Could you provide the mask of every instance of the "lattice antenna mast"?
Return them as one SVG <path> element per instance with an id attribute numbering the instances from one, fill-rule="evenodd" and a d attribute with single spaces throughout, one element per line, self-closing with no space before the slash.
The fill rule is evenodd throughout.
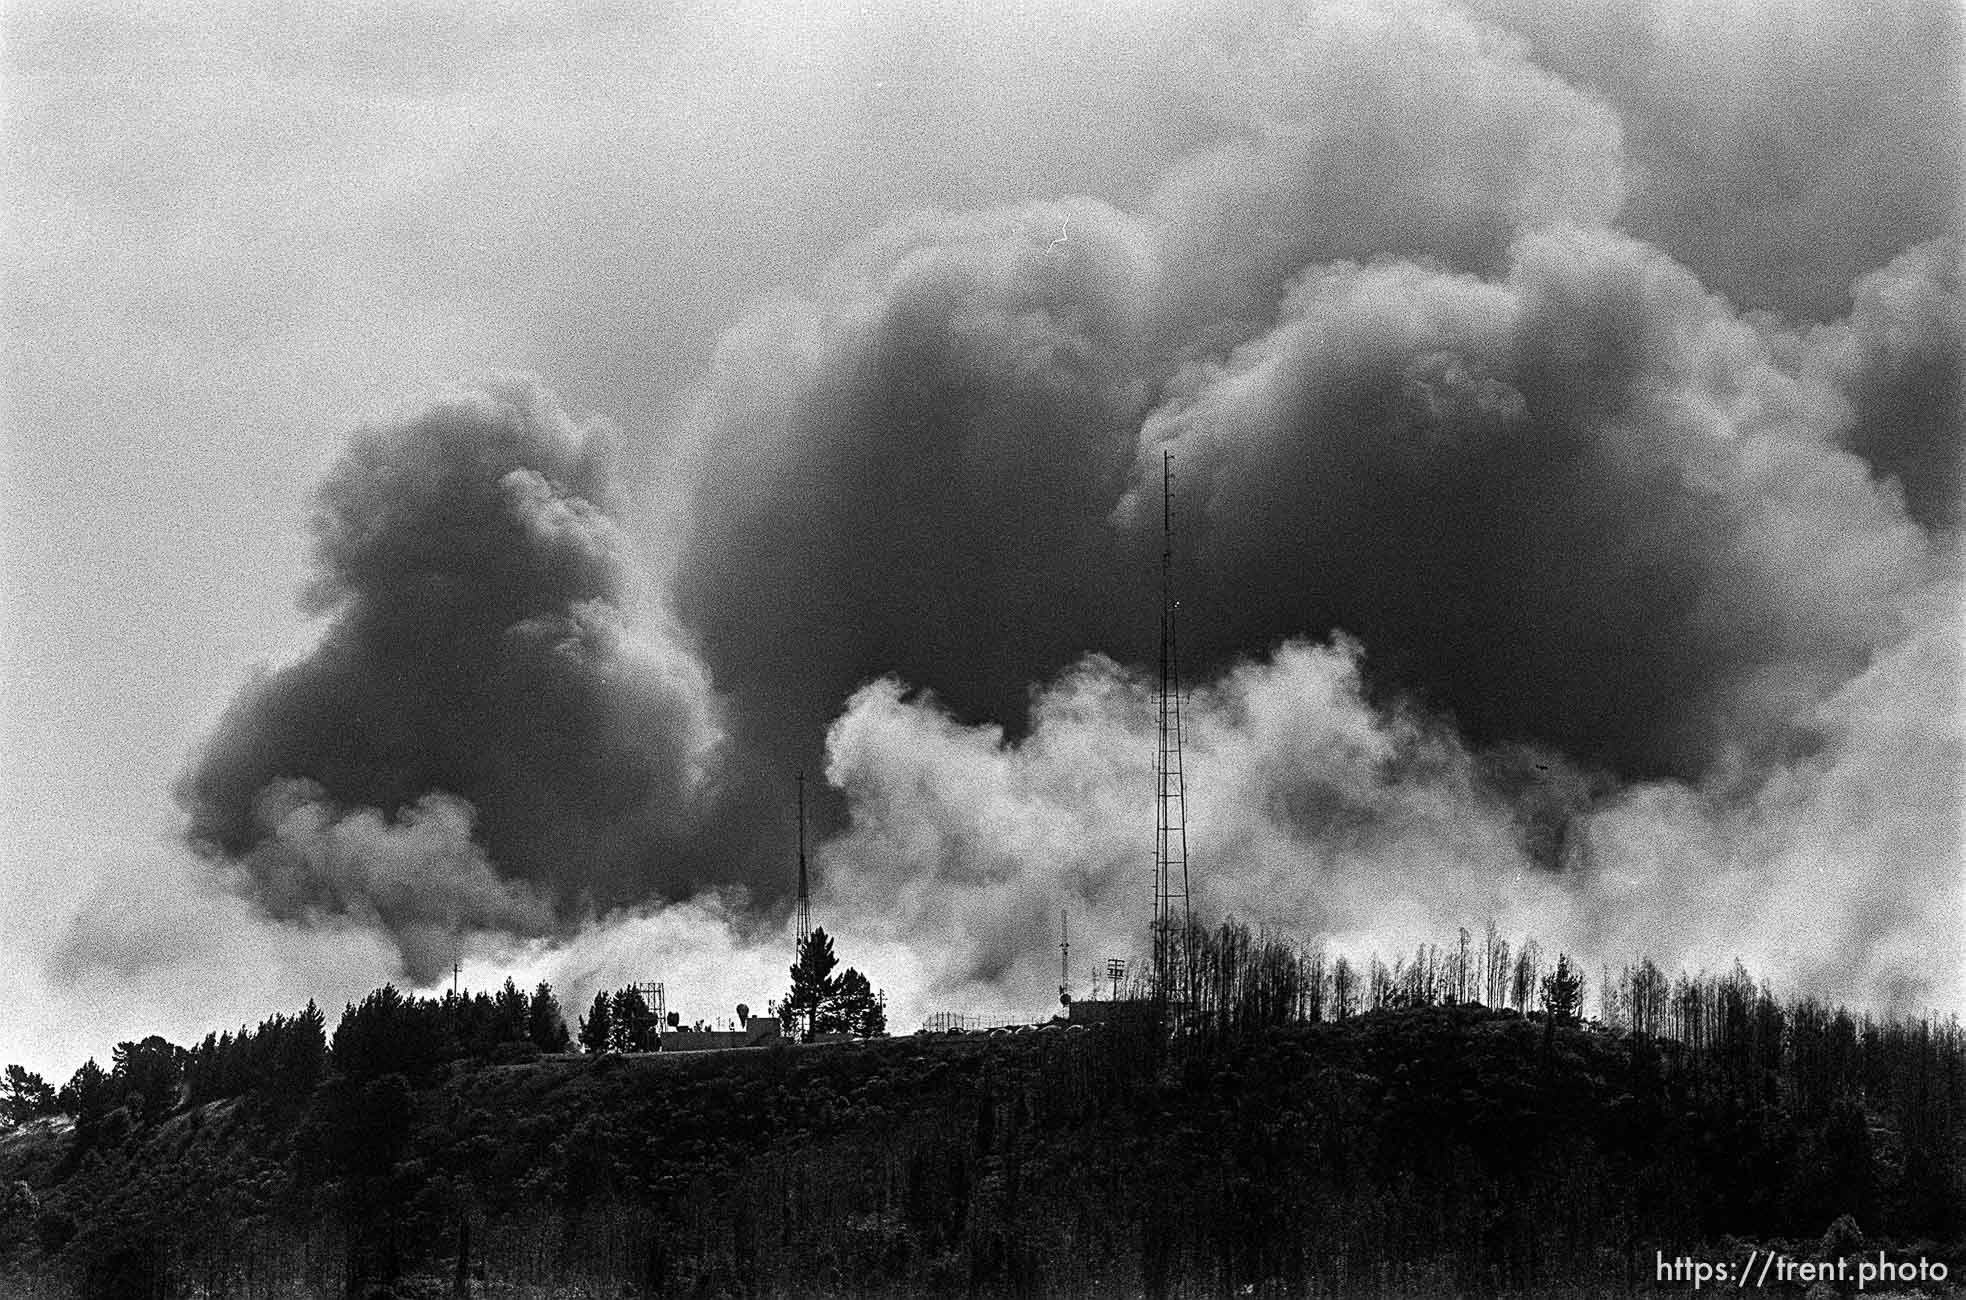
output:
<path id="1" fill-rule="evenodd" d="M 1156 845 L 1155 855 L 1154 976 L 1156 996 L 1167 997 L 1189 929 L 1190 909 L 1182 748 L 1181 697 L 1176 628 L 1178 602 L 1174 599 L 1172 577 L 1172 452 L 1163 451 L 1163 523 L 1162 592 L 1159 648 Z"/>
<path id="2" fill-rule="evenodd" d="M 801 770 L 797 775 L 798 802 L 797 809 L 797 847 L 798 877 L 796 907 L 796 939 L 795 962 L 803 951 L 811 934 L 811 926 L 808 871 L 805 837 L 805 800 L 804 796 L 805 774 Z"/>

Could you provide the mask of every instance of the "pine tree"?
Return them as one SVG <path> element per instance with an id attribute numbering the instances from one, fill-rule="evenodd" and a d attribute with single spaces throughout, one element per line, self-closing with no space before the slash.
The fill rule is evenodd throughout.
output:
<path id="1" fill-rule="evenodd" d="M 4 1092 L 0 1092 L 0 1123 L 19 1125 L 43 1115 L 54 1114 L 57 1108 L 55 1089 L 40 1076 L 15 1063 L 5 1066 Z"/>
<path id="2" fill-rule="evenodd" d="M 240 1044 L 248 1032 L 243 1025 L 237 1038 L 228 1031 L 221 1032 L 215 1042 L 213 1056 L 213 1096 L 228 1097 L 237 1095 L 249 1085 L 242 1072 Z"/>
<path id="3" fill-rule="evenodd" d="M 437 1003 L 419 1003 L 387 983 L 366 996 L 361 1003 L 347 1005 L 332 1038 L 331 1053 L 336 1070 L 348 1078 L 364 1078 L 412 1072 L 440 1058 L 441 1045 L 432 1022 Z"/>
<path id="4" fill-rule="evenodd" d="M 494 1043 L 526 1041 L 529 1036 L 530 1011 L 528 998 L 516 985 L 509 975 L 494 997 Z"/>
<path id="5" fill-rule="evenodd" d="M 649 1050 L 654 1036 L 653 1013 L 640 991 L 631 985 L 615 991 L 611 1003 L 612 1041 L 615 1050 L 622 1052 L 636 1052 Z"/>
<path id="6" fill-rule="evenodd" d="M 788 1030 L 804 1027 L 806 1033 L 818 1032 L 821 1012 L 838 991 L 838 984 L 832 973 L 838 963 L 830 936 L 821 927 L 814 929 L 798 952 L 796 961 L 790 969 L 790 990 L 781 1007 L 781 1021 Z"/>
<path id="7" fill-rule="evenodd" d="M 826 1001 L 816 1018 L 820 1032 L 843 1032 L 859 1037 L 877 1037 L 886 1035 L 884 1007 L 865 976 L 853 968 L 847 968 L 838 978 L 834 992 Z"/>
<path id="8" fill-rule="evenodd" d="M 584 1051 L 593 1054 L 599 1054 L 610 1050 L 613 1038 L 611 1008 L 609 994 L 604 990 L 596 993 L 588 1015 L 580 1020 L 578 1039 Z"/>
<path id="9" fill-rule="evenodd" d="M 292 1019 L 278 1018 L 280 1026 L 274 1049 L 271 1071 L 273 1085 L 288 1095 L 305 1095 L 319 1079 L 325 1064 L 327 1050 L 324 1015 L 311 998 L 305 1009 Z"/>
<path id="10" fill-rule="evenodd" d="M 120 1042 L 113 1050 L 112 1078 L 116 1092 L 131 1103 L 134 1118 L 144 1123 L 153 1123 L 172 1113 L 179 1103 L 186 1051 L 158 1035 L 151 1035 L 138 1042 Z"/>
<path id="11" fill-rule="evenodd" d="M 110 1078 L 91 1057 L 75 1073 L 58 1094 L 58 1104 L 62 1112 L 75 1118 L 76 1150 L 83 1150 L 93 1145 L 102 1121 L 114 1102 Z"/>
<path id="12" fill-rule="evenodd" d="M 562 1010 L 548 982 L 541 981 L 533 992 L 528 1008 L 527 1025 L 529 1039 L 544 1052 L 559 1053 L 567 1050 L 570 1039 Z"/>
<path id="13" fill-rule="evenodd" d="M 1557 967 L 1542 983 L 1542 1004 L 1545 1012 L 1553 1022 L 1568 1024 L 1575 1022 L 1580 1017 L 1583 1001 L 1583 978 L 1569 962 L 1567 955 L 1560 954 Z"/>

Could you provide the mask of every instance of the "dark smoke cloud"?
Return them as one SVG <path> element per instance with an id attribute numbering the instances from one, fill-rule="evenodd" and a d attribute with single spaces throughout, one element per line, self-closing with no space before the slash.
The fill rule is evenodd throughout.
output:
<path id="1" fill-rule="evenodd" d="M 639 638 L 626 619 L 632 570 L 617 526 L 612 436 L 566 415 L 542 389 L 514 381 L 447 397 L 405 417 L 362 429 L 320 490 L 310 607 L 328 620 L 319 645 L 300 662 L 269 672 L 235 699 L 180 788 L 194 844 L 241 862 L 251 892 L 275 917 L 366 912 L 396 933 L 416 971 L 429 973 L 434 933 L 466 927 L 537 933 L 552 923 L 553 910 L 646 897 L 677 886 L 674 856 L 693 818 L 692 793 L 709 736 L 699 685 L 688 659 Z"/>
<path id="2" fill-rule="evenodd" d="M 1875 174 L 1801 132 L 1733 131 L 1742 104 L 1808 105 L 1879 145 L 1926 106 L 1869 110 L 1891 75 L 1871 44 L 1839 63 L 1849 82 L 1820 93 L 1753 27 L 1763 91 L 1717 88 L 1716 57 L 1656 9 L 1564 25 L 1542 7 L 1390 3 L 1238 6 L 1180 47 L 1173 93 L 1198 107 L 1197 145 L 1133 195 L 915 213 L 855 238 L 814 286 L 761 307 L 723 337 L 684 423 L 687 508 L 661 572 L 682 633 L 634 638 L 607 440 L 528 388 L 460 398 L 364 434 L 322 493 L 319 649 L 240 696 L 185 787 L 198 842 L 236 862 L 275 915 L 375 915 L 414 954 L 437 924 L 548 934 L 570 906 L 633 904 L 741 884 L 754 904 L 787 892 L 792 772 L 824 770 L 822 891 L 935 991 L 981 990 L 1034 976 L 1032 936 L 1070 906 L 1117 952 L 1136 925 L 1157 592 L 1160 453 L 1176 454 L 1183 652 L 1196 697 L 1197 842 L 1210 862 L 1209 907 L 1367 941 L 1496 915 L 1578 937 L 1604 956 L 1723 961 L 1730 912 L 1765 915 L 1733 933 L 1755 955 L 1779 954 L 1818 873 L 1839 871 L 1848 907 L 1819 962 L 1786 959 L 1801 985 L 1897 1000 L 1926 994 L 1908 952 L 1960 929 L 1956 908 L 1916 917 L 1857 898 L 1890 874 L 1863 811 L 1923 798 L 1943 813 L 1895 841 L 1906 881 L 1929 896 L 1946 878 L 1961 764 L 1955 727 L 1908 722 L 1941 697 L 1958 564 L 1959 244 L 1913 181 L 1904 212 L 1843 219 L 1830 202 Z M 615 915 L 584 938 L 611 972 L 643 932 L 681 951 L 678 916 L 708 918 L 716 947 L 741 944 L 743 890 Z M 413 872 L 391 846 L 421 836 L 442 870 Z M 1806 265 L 1777 267 L 1785 239 L 1814 249 Z"/>
<path id="3" fill-rule="evenodd" d="M 734 703 L 733 772 L 772 770 L 737 819 L 783 842 L 782 774 L 818 763 L 817 738 L 854 688 L 887 672 L 932 690 L 962 718 L 994 717 L 1020 729 L 1031 687 L 1095 648 L 1136 663 L 1153 652 L 1152 535 L 1111 519 L 1130 484 L 1138 427 L 1194 355 L 1209 356 L 1267 327 L 1300 269 L 1318 258 L 1391 249 L 1472 266 L 1502 266 L 1512 231 L 1526 222 L 1609 219 L 1619 196 L 1618 125 L 1598 105 L 1527 63 L 1518 44 L 1449 10 L 1399 6 L 1293 11 L 1235 29 L 1187 68 L 1188 88 L 1214 113 L 1220 140 L 1175 168 L 1136 215 L 1090 199 L 904 220 L 850 250 L 815 296 L 761 313 L 725 339 L 693 419 L 697 483 L 674 592 L 719 693 Z M 1213 666 L 1264 641 L 1207 644 Z"/>
<path id="4" fill-rule="evenodd" d="M 1947 891 L 1957 846 L 1959 747 L 1947 725 L 1907 737 L 1902 722 L 1943 693 L 1956 555 L 1939 525 L 1957 498 L 1948 369 L 1956 369 L 1956 246 L 1932 243 L 1864 283 L 1851 319 L 1812 329 L 1739 311 L 1666 251 L 1610 229 L 1624 175 L 1615 114 L 1524 63 L 1520 44 L 1431 10 L 1375 65 L 1365 33 L 1385 34 L 1384 12 L 1328 9 L 1282 57 L 1284 82 L 1309 99 L 1179 169 L 1140 215 L 1086 203 L 914 221 L 862 245 L 813 301 L 783 305 L 731 338 L 697 415 L 705 470 L 677 587 L 713 677 L 733 701 L 741 750 L 810 763 L 810 726 L 845 707 L 828 759 L 851 823 L 825 856 L 836 904 L 879 938 L 930 953 L 923 986 L 949 999 L 1039 982 L 1032 938 L 1065 906 L 1116 952 L 1137 922 L 1138 757 L 1149 752 L 1137 684 L 1085 650 L 1150 663 L 1159 451 L 1177 453 L 1184 647 L 1195 680 L 1234 680 L 1196 720 L 1197 830 L 1212 905 L 1334 936 L 1407 943 L 1492 914 L 1613 961 L 1642 950 L 1694 965 L 1741 953 L 1804 988 L 1902 1008 L 1955 994 L 1958 964 L 1921 967 L 1916 952 L 1958 934 Z M 1338 630 L 1360 639 L 1373 671 L 1334 695 L 1296 654 L 1247 670 L 1247 657 Z M 1812 949 L 1788 950 L 1827 871 L 1849 904 Z M 1929 827 L 1881 854 L 1863 829 L 1874 818 Z M 1500 162 L 1484 173 L 1455 167 L 1472 139 Z M 1113 444 L 1136 417 L 1143 428 L 1130 470 Z M 1396 67 L 1441 73 L 1389 99 Z M 1902 883 L 1931 905 L 1863 902 Z M 1274 748 L 1292 708 L 1321 721 Z"/>
<path id="5" fill-rule="evenodd" d="M 730 796 L 771 845 L 785 843 L 785 782 L 797 766 L 818 771 L 820 737 L 849 694 L 869 678 L 890 671 L 939 692 L 966 716 L 1018 716 L 1030 684 L 1139 617 L 1127 576 L 1134 558 L 1104 522 L 1130 471 L 1136 432 L 1150 402 L 1140 327 L 1148 260 L 1137 222 L 1089 202 L 979 218 L 926 218 L 901 224 L 840 268 L 828 298 L 786 305 L 725 341 L 698 417 L 698 481 L 674 590 L 677 609 L 699 644 L 718 693 L 734 701 L 732 781 L 759 782 Z"/>
<path id="6" fill-rule="evenodd" d="M 1781 357 L 1796 341 L 1771 341 L 1657 251 L 1604 233 L 1567 230 L 1525 236 L 1506 279 L 1488 282 L 1405 264 L 1327 266 L 1299 284 L 1277 329 L 1221 366 L 1202 369 L 1147 425 L 1148 460 L 1172 447 L 1198 498 L 1189 581 L 1199 605 L 1189 639 L 1207 663 L 1306 629 L 1340 626 L 1373 648 L 1381 670 L 1454 716 L 1477 742 L 1541 743 L 1630 776 L 1697 776 L 1734 748 L 1765 749 L 1803 706 L 1833 690 L 1906 630 L 1896 605 L 1938 574 L 1931 541 L 1839 443 L 1847 413 L 1818 372 L 1799 372 Z"/>
<path id="7" fill-rule="evenodd" d="M 730 343 L 700 414 L 708 463 L 676 589 L 715 683 L 734 702 L 739 750 L 784 767 L 812 761 L 811 737 L 859 683 L 887 673 L 934 692 L 957 717 L 1024 725 L 1025 692 L 1088 650 L 1149 663 L 1158 511 L 1149 507 L 1164 445 L 1178 456 L 1185 652 L 1204 676 L 1289 637 L 1342 630 L 1365 641 L 1381 679 L 1454 718 L 1476 745 L 1548 749 L 1605 776 L 1698 778 L 1731 765 L 1741 776 L 1796 742 L 1799 716 L 1907 631 L 1898 605 L 1940 573 L 1940 547 L 1847 447 L 1866 435 L 1841 389 L 1903 393 L 1866 314 L 1820 340 L 1741 316 L 1658 250 L 1605 231 L 1561 226 L 1522 236 L 1495 279 L 1402 260 L 1309 268 L 1267 331 L 1223 359 L 1181 363 L 1153 349 L 1156 257 L 1155 226 L 1084 206 L 919 224 L 870 247 L 832 299 L 782 309 Z M 1946 499 L 1944 481 L 1913 472 L 1921 492 Z M 1143 425 L 1137 461 L 1120 447 L 1136 420 Z M 1050 243 L 1071 213 L 1080 246 Z M 1547 839 L 1563 821 L 1532 814 Z"/>

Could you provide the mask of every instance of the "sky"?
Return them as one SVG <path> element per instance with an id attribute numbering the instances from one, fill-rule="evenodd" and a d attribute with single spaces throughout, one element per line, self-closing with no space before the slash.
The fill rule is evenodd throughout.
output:
<path id="1" fill-rule="evenodd" d="M 0 958 L 18 982 L 0 1017 L 0 1057 L 60 1078 L 125 1037 L 192 1039 L 316 999 L 331 1011 L 375 985 L 550 979 L 572 1005 L 602 986 L 658 978 L 691 1020 L 783 993 L 797 772 L 811 773 L 815 917 L 888 995 L 898 1028 L 936 1009 L 1037 1016 L 1056 998 L 1058 914 L 1071 915 L 1073 969 L 1144 948 L 1150 898 L 1161 462 L 1171 454 L 1194 905 L 1311 944 L 1390 957 L 1491 922 L 1602 966 L 1747 967 L 1779 989 L 1891 1012 L 1966 1010 L 1960 685 L 1961 11 L 1938 0 L 1595 3 L 1513 0 L 1181 4 L 300 5 L 15 3 L 1 15 Z"/>

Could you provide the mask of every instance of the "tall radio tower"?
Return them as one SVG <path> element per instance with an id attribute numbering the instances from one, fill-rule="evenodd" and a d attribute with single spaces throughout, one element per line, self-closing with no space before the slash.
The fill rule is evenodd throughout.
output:
<path id="1" fill-rule="evenodd" d="M 805 842 L 805 810 L 804 791 L 805 775 L 801 770 L 797 775 L 798 805 L 798 878 L 796 904 L 796 938 L 795 961 L 803 951 L 811 934 L 811 925 L 807 862 Z"/>
<path id="2" fill-rule="evenodd" d="M 1176 963 L 1186 946 L 1190 915 L 1179 676 L 1176 629 L 1177 602 L 1172 589 L 1172 481 L 1171 452 L 1163 451 L 1163 524 L 1162 593 L 1159 643 L 1156 848 L 1155 853 L 1155 906 L 1153 926 L 1153 973 L 1156 996 L 1165 997 L 1170 994 Z"/>

